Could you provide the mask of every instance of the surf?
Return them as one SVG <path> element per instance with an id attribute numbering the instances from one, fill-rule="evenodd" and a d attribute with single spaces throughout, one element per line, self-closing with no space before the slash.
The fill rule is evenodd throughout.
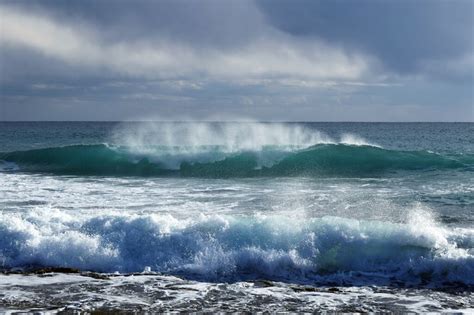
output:
<path id="1" fill-rule="evenodd" d="M 192 279 L 211 281 L 235 281 L 261 278 L 291 282 L 352 283 L 368 281 L 368 283 L 398 281 L 407 284 L 419 284 L 429 280 L 432 284 L 438 282 L 459 282 L 468 285 L 474 285 L 474 266 L 472 230 L 462 229 L 449 230 L 438 224 L 428 213 L 415 211 L 405 223 L 360 220 L 330 216 L 315 218 L 294 218 L 282 215 L 202 215 L 192 218 L 181 218 L 168 214 L 117 214 L 99 215 L 54 211 L 47 217 L 33 210 L 25 213 L 0 214 L 0 254 L 3 268 L 59 267 L 112 273 L 117 271 L 122 273 L 139 272 L 145 270 Z"/>
<path id="2" fill-rule="evenodd" d="M 474 164 L 474 157 L 468 155 L 448 156 L 426 151 L 413 151 L 391 150 L 369 145 L 357 145 L 341 143 L 324 143 L 310 146 L 302 149 L 294 146 L 272 145 L 263 146 L 256 150 L 237 150 L 229 151 L 227 147 L 216 145 L 178 146 L 148 146 L 146 151 L 136 149 L 136 147 L 114 146 L 105 144 L 85 145 L 77 145 L 0 153 L 4 171 L 15 171 L 75 175 L 120 176 L 164 176 L 221 178 L 244 177 L 338 176 L 357 176 L 362 177 L 377 176 L 399 171 L 435 170 L 471 168 Z"/>

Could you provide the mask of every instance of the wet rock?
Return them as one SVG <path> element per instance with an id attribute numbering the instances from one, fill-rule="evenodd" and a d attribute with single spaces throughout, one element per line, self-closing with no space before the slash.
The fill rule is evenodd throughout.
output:
<path id="1" fill-rule="evenodd" d="M 271 287 L 276 285 L 272 282 L 273 281 L 263 279 L 264 280 L 258 280 L 254 281 L 254 285 L 258 287 Z"/>
<path id="2" fill-rule="evenodd" d="M 321 290 L 317 288 L 308 286 L 292 286 L 291 289 L 296 292 L 320 292 Z"/>
<path id="3" fill-rule="evenodd" d="M 335 287 L 330 287 L 332 288 L 328 288 L 327 291 L 332 293 L 341 292 L 341 290 Z"/>
<path id="4" fill-rule="evenodd" d="M 52 273 L 78 273 L 81 271 L 80 270 L 75 268 L 61 267 L 47 267 L 43 268 L 37 269 L 31 271 L 31 273 L 41 275 L 41 274 Z"/>
<path id="5" fill-rule="evenodd" d="M 84 272 L 80 275 L 83 276 L 88 277 L 101 280 L 110 280 L 110 277 L 104 274 L 97 273 L 93 272 Z"/>

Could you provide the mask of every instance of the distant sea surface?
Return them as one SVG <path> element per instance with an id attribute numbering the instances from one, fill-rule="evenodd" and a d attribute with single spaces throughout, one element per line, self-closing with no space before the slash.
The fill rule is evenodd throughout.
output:
<path id="1" fill-rule="evenodd" d="M 357 312 L 380 311 L 474 311 L 474 123 L 310 123 L 214 122 L 0 122 L 0 269 L 0 310 L 30 310 L 255 311 L 336 311 Z"/>

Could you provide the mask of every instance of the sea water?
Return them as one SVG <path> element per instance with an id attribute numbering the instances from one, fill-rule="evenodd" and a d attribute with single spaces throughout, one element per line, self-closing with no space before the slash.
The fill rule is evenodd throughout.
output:
<path id="1" fill-rule="evenodd" d="M 473 306 L 474 270 L 474 123 L 308 123 L 216 122 L 0 122 L 0 262 L 4 275 L 0 276 L 0 303 L 5 310 L 14 309 L 129 309 L 155 311 L 178 310 L 262 310 L 404 311 L 469 310 Z M 31 274 L 38 270 L 57 267 L 78 269 L 76 274 Z"/>

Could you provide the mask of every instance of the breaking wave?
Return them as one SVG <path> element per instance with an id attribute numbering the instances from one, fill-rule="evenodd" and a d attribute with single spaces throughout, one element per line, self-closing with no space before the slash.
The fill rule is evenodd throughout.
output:
<path id="1" fill-rule="evenodd" d="M 162 214 L 112 214 L 99 216 L 53 211 L 46 216 L 40 211 L 31 211 L 24 213 L 0 213 L 0 260 L 4 268 L 43 266 L 65 267 L 104 272 L 138 272 L 147 270 L 194 279 L 220 281 L 264 278 L 287 281 L 335 282 L 341 284 L 369 281 L 392 282 L 407 284 L 454 282 L 474 285 L 474 232 L 469 229 L 448 229 L 438 225 L 427 213 L 414 211 L 406 224 L 375 221 L 367 221 L 335 217 L 307 218 L 255 215 L 236 216 L 202 215 L 194 218 L 182 219 Z"/>
<path id="2" fill-rule="evenodd" d="M 272 145 L 264 146 L 257 150 L 230 151 L 220 145 L 194 146 L 162 146 L 148 147 L 145 153 L 132 147 L 120 146 L 110 146 L 105 144 L 89 145 L 79 145 L 0 153 L 0 160 L 3 160 L 3 170 L 33 172 L 43 172 L 59 174 L 127 176 L 179 176 L 227 178 L 231 177 L 286 176 L 374 176 L 389 172 L 437 169 L 470 168 L 474 165 L 474 157 L 467 155 L 445 156 L 427 151 L 405 151 L 389 150 L 374 146 L 362 145 L 325 143 L 302 148 L 292 146 Z"/>

